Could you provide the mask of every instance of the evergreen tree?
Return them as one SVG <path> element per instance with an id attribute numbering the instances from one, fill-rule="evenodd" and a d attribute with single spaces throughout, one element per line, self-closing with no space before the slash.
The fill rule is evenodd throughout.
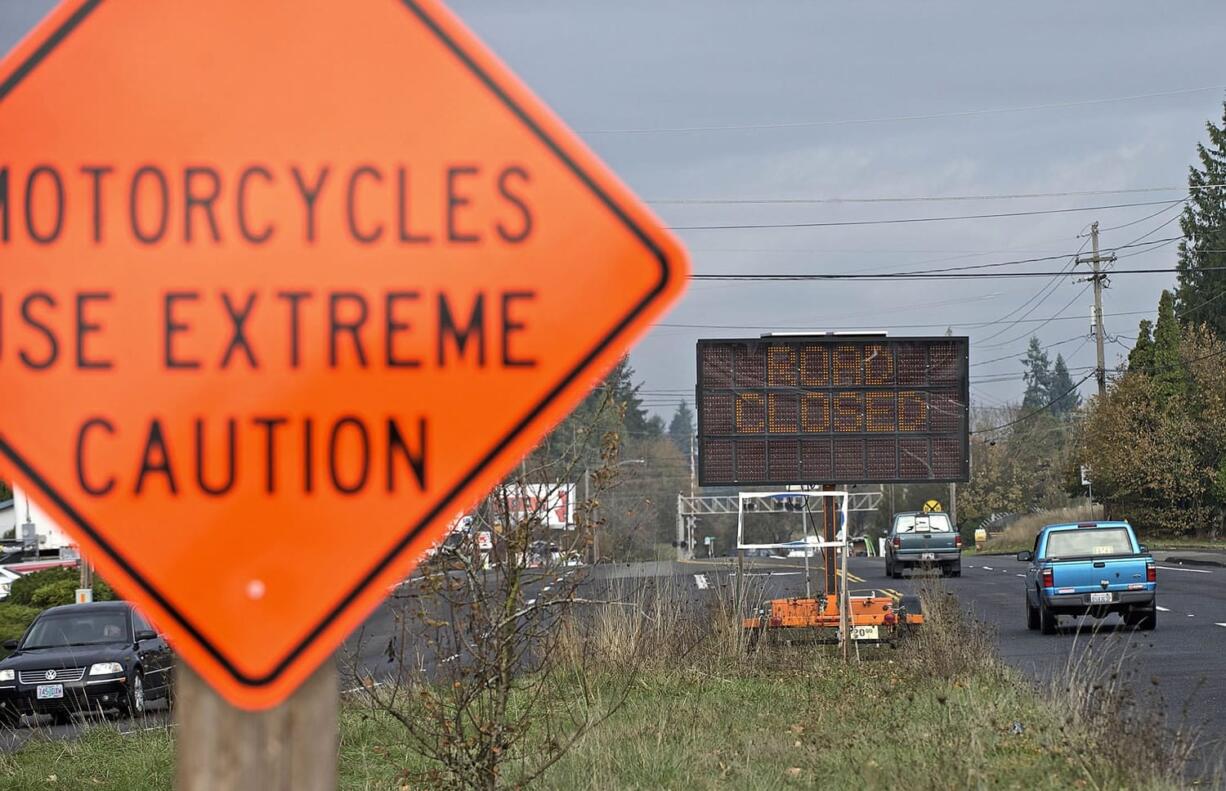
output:
<path id="1" fill-rule="evenodd" d="M 1189 198 L 1184 208 L 1181 223 L 1184 240 L 1179 244 L 1177 310 L 1180 320 L 1185 323 L 1207 323 L 1221 337 L 1226 338 L 1226 188 L 1219 185 L 1226 184 L 1226 104 L 1224 104 L 1223 126 L 1218 127 L 1211 121 L 1206 124 L 1209 137 L 1209 145 L 1197 144 L 1201 167 L 1191 166 L 1189 177 Z"/>
<path id="2" fill-rule="evenodd" d="M 694 413 L 683 399 L 678 405 L 668 427 L 668 433 L 671 440 L 681 453 L 688 459 L 691 453 L 692 437 L 695 429 L 694 422 Z"/>
<path id="3" fill-rule="evenodd" d="M 1153 340 L 1151 336 L 1152 324 L 1148 319 L 1142 319 L 1139 324 L 1137 338 L 1133 348 L 1129 354 L 1127 367 L 1129 372 L 1152 374 L 1154 365 L 1154 355 Z"/>
<path id="4" fill-rule="evenodd" d="M 1165 400 L 1183 393 L 1186 377 L 1181 360 L 1180 349 L 1182 332 L 1175 313 L 1175 298 L 1169 291 L 1163 290 L 1160 298 L 1157 322 L 1154 330 L 1153 351 L 1153 375 L 1158 385 L 1157 391 L 1161 399 Z"/>
<path id="5" fill-rule="evenodd" d="M 1024 379 L 1026 383 L 1026 389 L 1023 399 L 1023 409 L 1034 409 L 1045 407 L 1052 398 L 1051 388 L 1052 376 L 1049 359 L 1039 342 L 1037 336 L 1032 336 L 1026 355 L 1022 362 L 1024 369 Z"/>
<path id="6" fill-rule="evenodd" d="M 625 410 L 623 419 L 626 432 L 632 437 L 641 438 L 659 436 L 663 433 L 663 422 L 653 423 L 649 418 L 638 392 L 643 383 L 634 384 L 635 370 L 630 366 L 628 357 L 623 357 L 606 378 L 605 385 L 618 408 Z"/>
<path id="7" fill-rule="evenodd" d="M 1076 391 L 1063 356 L 1058 354 L 1051 377 L 1049 398 L 1058 400 L 1053 401 L 1051 408 L 1052 414 L 1058 417 L 1065 416 L 1076 411 L 1081 406 L 1081 395 Z"/>

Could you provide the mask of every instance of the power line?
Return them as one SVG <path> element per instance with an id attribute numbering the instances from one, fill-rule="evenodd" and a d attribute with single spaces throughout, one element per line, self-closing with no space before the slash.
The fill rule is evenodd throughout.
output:
<path id="1" fill-rule="evenodd" d="M 1019 359 L 1024 352 L 1018 352 L 1013 354 L 1005 355 L 987 360 L 972 362 L 969 367 L 974 367 L 993 363 L 1011 359 Z M 1082 335 L 1078 335 L 1052 343 L 1042 347 L 1045 351 L 1073 342 L 1080 339 L 1084 340 L 1086 336 Z"/>
<path id="2" fill-rule="evenodd" d="M 1091 371 L 1069 389 L 1057 397 L 1040 407 L 1016 419 L 1000 425 L 985 429 L 970 432 L 971 435 L 993 433 L 1002 429 L 1010 427 L 1029 419 L 1048 410 L 1051 406 L 1060 401 L 1077 390 L 1081 385 L 1095 375 L 1095 371 Z"/>
<path id="3" fill-rule="evenodd" d="M 1081 379 L 1068 390 L 1048 403 L 1016 419 L 1000 425 L 989 428 L 970 432 L 971 435 L 979 434 L 992 433 L 1030 419 L 1050 408 L 1051 406 L 1077 390 L 1079 386 L 1095 375 L 1097 368 Z M 1224 349 L 1195 358 L 1175 364 L 1164 366 L 1163 370 L 1179 366 L 1187 365 L 1211 358 L 1226 354 L 1226 347 Z"/>
<path id="4" fill-rule="evenodd" d="M 1131 101 L 1221 90 L 1226 86 L 1216 85 L 1132 95 L 1027 105 L 908 115 L 784 122 L 769 122 L 717 125 L 593 129 L 582 130 L 580 134 L 593 135 L 624 134 L 658 134 L 780 129 L 792 129 L 939 119 L 1078 107 Z"/>
<path id="5" fill-rule="evenodd" d="M 814 331 L 814 324 L 789 326 L 776 324 L 716 324 L 670 323 L 661 322 L 654 326 L 658 327 L 700 329 L 772 330 L 781 331 L 792 329 L 799 331 Z M 904 329 L 922 329 L 956 327 L 979 327 L 990 326 L 996 322 L 942 322 L 918 324 L 899 324 L 889 323 L 889 327 Z M 1017 323 L 1033 323 L 1063 320 L 1081 320 L 1082 317 L 1053 316 L 1044 318 L 1028 319 Z M 1104 317 L 1113 317 L 1143 315 L 1152 315 L 1156 309 L 1111 313 L 1104 313 Z M 838 331 L 866 330 L 866 325 L 823 326 L 823 330 Z"/>
<path id="6" fill-rule="evenodd" d="M 1038 326 L 1028 330 L 1028 331 L 1007 341 L 1003 341 L 995 344 L 987 344 L 979 343 L 979 348 L 1001 348 L 1016 342 L 1030 336 L 1050 323 L 1061 318 L 1063 314 L 1067 310 L 1080 299 L 1089 288 L 1089 284 L 1087 284 L 1063 307 L 1055 314 L 1042 322 Z M 998 333 L 989 337 L 997 337 Z"/>
<path id="7" fill-rule="evenodd" d="M 1034 303 L 1030 310 L 1023 315 L 984 340 L 991 340 L 1001 335 L 1011 327 L 1016 326 L 1021 320 L 1025 319 L 1054 293 L 1061 276 L 1055 276 L 1026 301 L 1013 310 L 1001 317 L 1002 320 L 1010 318 L 1028 305 Z M 1075 266 L 1076 258 L 1089 242 L 1084 240 L 1075 254 L 1069 257 L 1068 263 L 1062 268 L 1060 272 L 1070 272 Z"/>
<path id="8" fill-rule="evenodd" d="M 1147 201 L 1139 202 L 1081 207 L 963 215 L 867 220 L 793 223 L 758 223 L 668 226 L 671 230 L 686 231 L 709 230 L 746 230 L 862 226 L 988 219 L 1073 213 L 1159 205 L 1167 205 L 1171 201 Z"/>
<path id="9" fill-rule="evenodd" d="M 952 273 L 947 271 L 922 273 L 816 273 L 794 274 L 691 274 L 691 281 L 772 281 L 789 282 L 793 281 L 880 280 L 962 280 L 996 278 L 1041 277 L 1069 276 L 1076 274 L 1070 271 L 1006 272 L 966 272 Z M 1177 267 L 1156 267 L 1150 268 L 1112 270 L 1110 275 L 1137 274 L 1174 273 L 1180 271 Z M 1226 271 L 1225 267 L 1199 267 L 1197 272 Z"/>
<path id="10" fill-rule="evenodd" d="M 645 202 L 655 205 L 788 205 L 861 204 L 929 202 L 952 202 L 1031 199 L 1061 197 L 1091 197 L 1096 196 L 1184 191 L 1188 192 L 1224 188 L 1226 184 L 1209 184 L 1196 186 L 1153 187 L 1052 192 L 908 196 L 886 196 L 855 198 L 840 197 L 820 198 L 666 198 L 650 199 Z M 1187 199 L 1179 199 L 1175 202 L 1182 202 Z"/>
<path id="11" fill-rule="evenodd" d="M 1103 232 L 1125 228 L 1147 221 L 1187 202 L 1188 198 L 1183 198 L 1172 202 L 1167 206 L 1153 213 L 1141 218 L 1128 222 L 1114 226 L 1099 228 L 1100 232 Z M 1177 218 L 1180 215 L 1177 215 L 1157 227 L 1160 228 Z M 1156 227 L 1151 233 L 1157 230 Z"/>

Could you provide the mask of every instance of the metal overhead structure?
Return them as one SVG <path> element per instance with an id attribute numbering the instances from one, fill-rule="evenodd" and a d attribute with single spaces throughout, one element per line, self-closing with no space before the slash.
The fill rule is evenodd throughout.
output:
<path id="1" fill-rule="evenodd" d="M 677 533 L 678 555 L 692 559 L 694 550 L 694 532 L 697 517 L 707 515 L 739 514 L 741 507 L 741 493 L 728 495 L 678 495 L 677 508 Z M 848 492 L 847 512 L 867 512 L 877 510 L 884 495 L 883 490 L 859 492 Z M 796 510 L 795 504 L 785 497 L 780 498 L 755 500 L 755 507 L 762 512 L 787 512 Z"/>

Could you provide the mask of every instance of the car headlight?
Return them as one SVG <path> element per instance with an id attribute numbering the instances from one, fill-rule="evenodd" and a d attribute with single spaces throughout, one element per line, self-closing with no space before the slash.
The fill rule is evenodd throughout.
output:
<path id="1" fill-rule="evenodd" d="M 13 681 L 15 678 L 15 671 L 12 669 L 4 669 L 0 671 L 0 682 Z"/>
<path id="2" fill-rule="evenodd" d="M 91 666 L 89 672 L 91 676 L 97 675 L 120 674 L 124 672 L 122 664 L 115 662 L 106 662 L 102 663 L 96 663 Z"/>

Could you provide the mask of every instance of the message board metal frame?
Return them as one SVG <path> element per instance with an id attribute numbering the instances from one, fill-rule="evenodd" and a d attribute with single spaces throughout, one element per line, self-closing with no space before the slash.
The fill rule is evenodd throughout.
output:
<path id="1" fill-rule="evenodd" d="M 969 338 L 965 336 L 915 336 L 853 335 L 806 335 L 703 339 L 696 343 L 698 439 L 697 479 L 702 486 L 767 486 L 876 483 L 941 483 L 969 481 Z M 806 430 L 799 413 L 790 429 L 772 431 L 774 398 L 804 398 L 810 394 L 825 395 L 828 412 L 824 431 Z M 818 347 L 825 347 L 827 376 L 818 383 L 806 383 L 800 375 L 785 383 L 773 382 L 772 349 L 790 349 L 796 359 Z M 890 347 L 889 381 L 872 382 L 866 362 L 848 382 L 838 382 L 834 355 L 837 348 Z M 897 395 L 910 392 L 922 397 L 923 430 L 900 430 L 902 412 Z M 869 430 L 869 395 L 893 396 L 893 427 Z M 916 381 L 906 381 L 898 370 L 900 349 L 924 351 L 923 375 Z M 829 442 L 829 460 L 824 469 L 806 472 L 801 442 Z M 863 405 L 864 422 L 849 429 L 837 429 L 839 396 Z M 704 353 L 721 346 L 729 349 L 728 375 L 721 381 L 712 381 L 710 366 L 704 364 Z M 892 445 L 896 458 L 890 475 L 870 467 L 873 440 L 887 440 L 882 447 Z M 757 441 L 764 457 L 756 475 L 741 475 L 739 453 L 751 442 Z M 710 450 L 714 442 L 728 443 L 731 455 L 731 474 L 714 475 Z M 759 409 L 760 430 L 741 431 L 739 407 L 747 403 Z M 842 466 L 838 450 L 849 442 L 860 449 L 861 466 L 850 471 Z M 956 459 L 950 454 L 942 457 L 957 463 L 934 469 L 935 440 L 956 444 Z M 943 407 L 952 406 L 957 412 L 938 412 L 953 424 L 933 429 L 931 419 L 935 396 L 944 396 Z M 796 462 L 775 463 L 770 454 L 771 445 L 787 447 L 795 446 Z M 908 444 L 922 444 L 928 454 L 917 466 L 904 464 Z M 930 357 L 930 348 L 941 346 L 949 351 L 938 381 Z M 740 360 L 755 357 L 759 370 L 752 376 L 742 376 Z M 717 398 L 726 414 L 711 414 Z M 733 409 L 731 430 L 726 412 L 730 401 Z M 919 469 L 927 469 L 927 474 L 913 474 Z"/>
<path id="2" fill-rule="evenodd" d="M 790 549 L 795 547 L 795 542 L 763 543 L 744 543 L 744 533 L 745 501 L 750 500 L 781 500 L 793 498 L 824 498 L 829 497 L 842 498 L 838 510 L 840 517 L 838 529 L 843 531 L 843 540 L 829 541 L 814 539 L 810 542 L 807 533 L 804 538 L 806 549 L 813 548 L 817 549 L 847 547 L 846 527 L 848 522 L 848 512 L 849 492 L 841 490 L 810 490 L 799 491 L 740 492 L 738 498 L 737 550 L 759 550 Z M 800 513 L 767 508 L 761 513 Z M 806 501 L 806 511 L 812 513 Z"/>

